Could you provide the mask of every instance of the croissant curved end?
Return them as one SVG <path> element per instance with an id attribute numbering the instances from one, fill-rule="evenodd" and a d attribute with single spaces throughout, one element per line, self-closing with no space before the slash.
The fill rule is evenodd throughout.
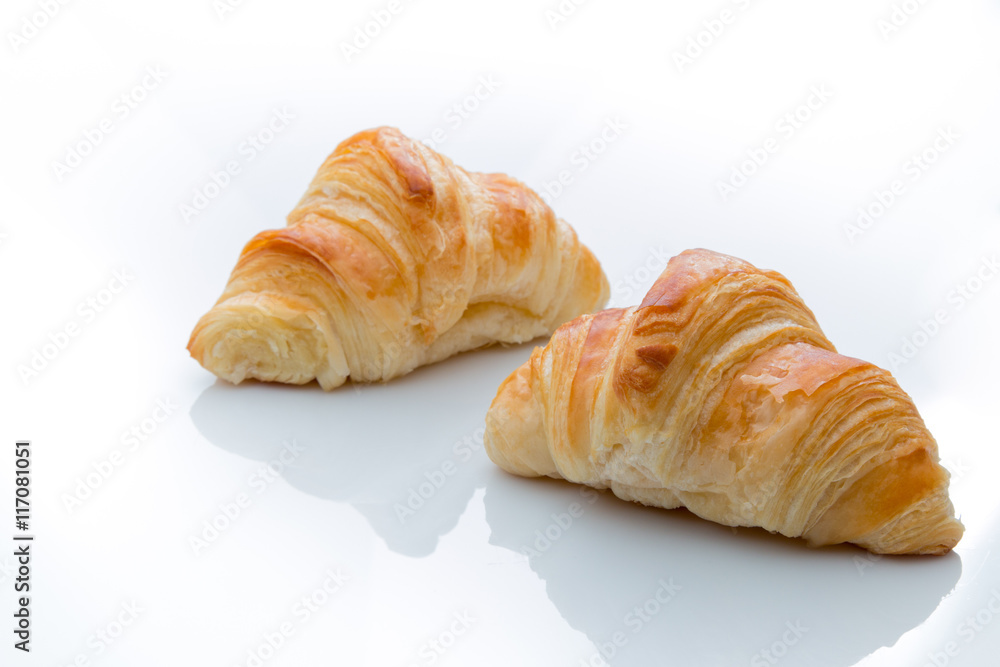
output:
<path id="1" fill-rule="evenodd" d="M 964 533 L 964 527 L 955 515 L 948 493 L 949 473 L 938 463 L 936 452 L 921 447 L 907 455 L 892 459 L 859 476 L 817 522 L 802 535 L 814 546 L 847 541 L 879 554 L 915 554 L 942 555 L 955 547 Z"/>
<path id="2" fill-rule="evenodd" d="M 325 335 L 318 323 L 313 319 L 314 307 L 287 296 L 274 293 L 244 293 L 220 302 L 200 319 L 192 334 L 187 347 L 192 357 L 215 375 L 235 384 L 247 379 L 295 384 L 305 384 L 316 379 L 324 390 L 330 390 L 344 383 L 349 373 L 344 353 L 335 336 Z"/>
<path id="3" fill-rule="evenodd" d="M 551 475 L 556 472 L 556 467 L 548 449 L 542 423 L 542 414 L 532 391 L 530 380 L 530 363 L 526 363 L 503 382 L 486 417 L 486 426 L 484 436 L 484 447 L 490 459 L 507 472 L 528 477 Z"/>

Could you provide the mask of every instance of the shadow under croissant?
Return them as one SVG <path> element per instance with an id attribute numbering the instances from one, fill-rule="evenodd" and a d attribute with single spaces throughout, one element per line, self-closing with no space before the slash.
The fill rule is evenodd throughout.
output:
<path id="1" fill-rule="evenodd" d="M 775 665 L 762 651 L 784 664 L 852 665 L 879 648 L 893 645 L 903 634 L 921 624 L 954 588 L 963 567 L 955 552 L 942 557 L 877 556 L 848 545 L 811 549 L 803 542 L 754 528 L 729 528 L 699 518 L 685 510 L 649 508 L 619 500 L 609 492 L 592 492 L 562 481 L 519 478 L 494 469 L 487 479 L 484 506 L 491 532 L 490 543 L 528 556 L 528 565 L 545 583 L 547 595 L 567 622 L 595 643 L 594 655 L 570 656 L 566 664 L 657 665 Z M 575 502 L 577 517 L 568 522 L 568 510 Z M 614 633 L 621 632 L 621 646 L 613 646 Z"/>
<path id="2" fill-rule="evenodd" d="M 508 348 L 494 347 L 441 362 L 385 384 L 344 386 L 328 394 L 314 384 L 301 387 L 254 383 L 235 387 L 220 380 L 202 392 L 190 411 L 193 423 L 205 438 L 220 448 L 262 463 L 277 457 L 283 441 L 293 438 L 306 449 L 280 475 L 294 487 L 317 497 L 352 504 L 393 551 L 416 558 L 433 553 L 440 538 L 454 528 L 477 488 L 486 487 L 483 499 L 492 544 L 520 553 L 536 550 L 526 563 L 545 583 L 547 596 L 572 627 L 585 633 L 595 646 L 592 655 L 568 656 L 568 664 L 625 665 L 674 664 L 772 664 L 759 653 L 780 643 L 791 625 L 806 631 L 780 650 L 787 653 L 780 664 L 850 665 L 883 646 L 889 646 L 926 619 L 958 581 L 963 564 L 956 554 L 940 557 L 876 557 L 850 546 L 810 549 L 803 543 L 757 529 L 732 529 L 703 520 L 683 510 L 646 508 L 564 482 L 516 478 L 495 468 L 473 439 L 499 383 L 531 354 L 532 344 Z M 450 461 L 455 471 L 412 515 L 401 521 L 396 507 L 406 506 L 408 494 Z M 663 581 L 681 588 L 646 621 L 633 610 L 655 597 Z M 563 520 L 573 502 L 583 511 L 546 547 L 536 534 Z M 605 660 L 597 652 L 621 632 L 626 642 Z"/>
<path id="3" fill-rule="evenodd" d="M 314 383 L 302 386 L 249 382 L 236 386 L 220 380 L 203 391 L 189 411 L 195 427 L 211 444 L 249 459 L 265 462 L 277 458 L 284 441 L 292 439 L 305 450 L 279 473 L 292 486 L 317 497 L 350 504 L 361 513 L 392 551 L 417 558 L 433 553 L 440 537 L 453 530 L 478 485 L 482 486 L 483 472 L 493 466 L 481 449 L 483 418 L 497 387 L 508 374 L 530 356 L 533 344 L 506 347 L 494 346 L 427 366 L 385 384 L 347 384 L 326 393 Z M 323 525 L 323 516 L 315 517 L 318 526 Z M 428 475 L 441 486 L 429 485 Z"/>

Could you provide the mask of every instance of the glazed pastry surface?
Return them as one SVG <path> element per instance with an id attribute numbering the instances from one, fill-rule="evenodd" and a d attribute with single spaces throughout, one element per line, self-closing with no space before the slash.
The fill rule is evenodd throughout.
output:
<path id="1" fill-rule="evenodd" d="M 939 463 L 937 446 L 911 400 L 886 369 L 838 354 L 790 283 L 779 273 L 759 270 L 745 261 L 706 250 L 689 250 L 672 259 L 640 305 L 582 316 L 564 325 L 502 384 L 487 414 L 485 444 L 490 458 L 506 471 L 523 476 L 549 476 L 611 490 L 621 498 L 664 508 L 686 507 L 699 516 L 730 526 L 757 526 L 818 545 L 850 542 L 880 554 L 942 554 L 953 548 L 964 532 L 948 497 L 948 473 Z"/>
<path id="2" fill-rule="evenodd" d="M 383 127 L 359 133 L 340 144 L 321 167 L 283 228 L 259 233 L 245 246 L 220 300 L 198 322 L 187 345 L 191 355 L 208 370 L 235 384 L 247 379 L 302 384 L 315 380 L 328 391 L 350 379 L 365 382 L 386 380 L 463 351 L 498 342 L 519 343 L 550 333 L 562 322 L 605 305 L 609 286 L 598 262 L 572 231 L 530 188 L 503 174 L 469 173 L 431 149 L 392 128 Z"/>

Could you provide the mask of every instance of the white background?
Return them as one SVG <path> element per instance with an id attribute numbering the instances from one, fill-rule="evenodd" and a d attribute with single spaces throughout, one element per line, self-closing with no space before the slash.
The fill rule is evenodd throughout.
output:
<path id="1" fill-rule="evenodd" d="M 343 48 L 387 4 L 249 0 L 227 12 L 207 0 L 164 3 L 86 0 L 59 5 L 51 19 L 29 0 L 7 0 L 0 11 L 3 137 L 0 164 L 0 270 L 4 360 L 0 498 L 13 498 L 14 438 L 33 440 L 33 650 L 29 656 L 12 649 L 13 558 L 0 548 L 0 665 L 252 665 L 263 648 L 263 665 L 603 665 L 598 649 L 623 632 L 610 665 L 755 665 L 908 664 L 990 665 L 1000 650 L 1000 598 L 996 354 L 1000 284 L 987 263 L 998 251 L 1000 9 L 990 1 L 909 3 L 892 26 L 893 3 L 701 2 L 681 6 L 592 0 L 555 22 L 556 3 L 410 0 L 349 60 Z M 420 140 L 444 130 L 439 149 L 470 170 L 508 172 L 541 192 L 565 170 L 573 181 L 549 202 L 597 253 L 613 286 L 612 305 L 637 303 L 668 256 L 693 246 L 716 249 L 788 275 L 841 352 L 893 368 L 938 440 L 967 535 L 947 558 L 872 558 L 851 547 L 817 550 L 751 529 L 731 530 L 676 512 L 645 509 L 559 483 L 514 478 L 496 470 L 476 443 L 497 384 L 530 355 L 531 345 L 466 354 L 385 385 L 334 390 L 217 383 L 183 349 L 193 325 L 218 297 L 242 245 L 259 230 L 280 226 L 326 155 L 345 137 L 387 123 Z M 413 517 L 401 523 L 393 507 L 444 467 L 453 472 Z M 576 501 L 585 509 L 538 558 L 521 552 Z M 725 199 L 718 187 L 771 137 L 777 150 Z M 231 159 L 241 170 L 189 221 L 181 212 Z M 853 240 L 846 228 L 897 179 L 902 187 L 892 204 Z M 263 131 L 276 109 L 295 116 L 252 160 L 242 143 Z M 206 525 L 244 494 L 249 502 L 203 549 L 191 545 Z M 290 440 L 304 450 L 274 478 L 258 472 Z M 681 588 L 639 624 L 630 609 L 654 599 L 663 581 Z M 591 160 L 580 155 L 611 120 L 625 127 Z M 337 569 L 349 578 L 336 593 L 317 592 Z M 285 622 L 292 631 L 275 653 L 265 643 Z M 911 159 L 927 150 L 934 161 L 914 179 Z M 102 292 L 122 269 L 132 277 L 116 295 Z M 799 108 L 822 86 L 831 96 L 812 110 Z M 325 602 L 307 615 L 295 606 L 304 595 Z M 806 120 L 791 134 L 782 119 L 797 110 Z M 149 431 L 133 448 L 122 435 L 134 427 Z M 91 315 L 86 299 L 111 299 Z M 104 118 L 111 130 L 92 141 Z"/>

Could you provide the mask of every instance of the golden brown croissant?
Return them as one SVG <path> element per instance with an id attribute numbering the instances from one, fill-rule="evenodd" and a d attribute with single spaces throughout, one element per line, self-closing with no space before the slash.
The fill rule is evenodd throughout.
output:
<path id="1" fill-rule="evenodd" d="M 571 317 L 603 307 L 608 297 L 608 283 L 595 257 L 532 190 L 506 175 L 468 172 L 392 127 L 361 132 L 341 143 L 323 164 L 283 229 L 261 232 L 246 245 L 219 301 L 198 323 L 187 346 L 192 356 L 213 373 L 236 384 L 246 378 L 301 384 L 316 379 L 326 391 L 342 384 L 349 377 L 356 381 L 386 380 L 465 350 L 495 342 L 520 343 L 550 332 Z"/>
<path id="2" fill-rule="evenodd" d="M 877 553 L 946 553 L 964 534 L 948 496 L 948 473 L 938 462 L 937 446 L 910 399 L 887 371 L 865 362 L 837 354 L 790 283 L 778 273 L 760 270 L 739 259 L 705 250 L 693 250 L 673 258 L 639 306 L 582 316 L 558 328 L 548 344 L 502 383 L 486 417 L 485 447 L 491 459 L 503 469 L 522 476 L 546 475 L 611 490 L 623 499 L 666 508 L 686 507 L 697 515 L 729 526 L 758 526 L 817 545 L 851 542 Z"/>

